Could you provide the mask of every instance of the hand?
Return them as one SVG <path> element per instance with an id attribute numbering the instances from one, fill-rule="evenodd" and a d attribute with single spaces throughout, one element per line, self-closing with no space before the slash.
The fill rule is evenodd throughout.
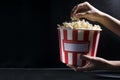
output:
<path id="1" fill-rule="evenodd" d="M 101 17 L 104 13 L 100 11 L 87 2 L 83 2 L 85 3 L 81 3 L 74 7 L 71 12 L 71 17 L 76 18 L 85 18 L 92 21 L 99 21 Z"/>
<path id="2" fill-rule="evenodd" d="M 113 68 L 112 64 L 107 60 L 104 59 L 99 57 L 93 57 L 85 55 L 81 55 L 81 57 L 80 55 L 81 59 L 88 61 L 88 65 L 87 63 L 86 65 L 82 67 L 70 65 L 66 65 L 71 68 L 75 71 L 85 71 L 98 70 L 108 70 L 112 68 Z"/>

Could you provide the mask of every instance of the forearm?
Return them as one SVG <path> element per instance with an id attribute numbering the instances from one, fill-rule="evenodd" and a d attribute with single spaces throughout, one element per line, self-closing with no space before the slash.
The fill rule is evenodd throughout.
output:
<path id="1" fill-rule="evenodd" d="M 109 61 L 112 66 L 111 69 L 116 70 L 120 70 L 120 61 Z"/>
<path id="2" fill-rule="evenodd" d="M 119 36 L 120 36 L 120 21 L 113 17 L 107 14 L 103 13 L 101 16 L 101 18 L 97 21 L 99 22 L 105 26 L 107 28 Z"/>

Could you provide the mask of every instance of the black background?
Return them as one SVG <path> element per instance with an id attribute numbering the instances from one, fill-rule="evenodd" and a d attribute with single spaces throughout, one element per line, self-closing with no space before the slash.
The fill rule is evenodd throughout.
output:
<path id="1" fill-rule="evenodd" d="M 70 20 L 70 14 L 71 10 L 75 5 L 85 1 L 88 1 L 94 6 L 100 10 L 109 14 L 114 17 L 118 19 L 120 19 L 120 9 L 119 11 L 120 5 L 120 0 L 14 0 L 16 1 L 10 0 L 2 0 L 4 1 L 0 1 L 0 31 L 0 38 L 1 42 L 0 47 L 1 45 L 0 52 L 0 67 L 3 68 L 53 68 L 58 67 L 62 68 L 67 66 L 59 61 L 59 50 L 57 30 L 57 24 L 60 24 L 65 21 Z M 102 28 L 103 30 L 101 34 L 100 41 L 98 49 L 97 56 L 99 56 L 109 60 L 119 60 L 120 58 L 120 37 L 119 37 L 110 31 L 100 24 L 98 23 Z"/>

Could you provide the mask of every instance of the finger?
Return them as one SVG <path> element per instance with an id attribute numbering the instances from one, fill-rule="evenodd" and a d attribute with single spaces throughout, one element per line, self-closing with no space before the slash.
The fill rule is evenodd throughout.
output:
<path id="1" fill-rule="evenodd" d="M 90 71 L 94 69 L 92 65 L 91 64 L 87 64 L 89 65 L 86 65 L 82 67 L 78 67 L 77 70 L 78 71 Z"/>
<path id="2" fill-rule="evenodd" d="M 73 14 L 75 10 L 77 7 L 76 5 L 72 10 L 71 13 L 71 17 L 73 17 Z"/>
<path id="3" fill-rule="evenodd" d="M 87 11 L 85 12 L 81 12 L 76 14 L 75 17 L 78 18 L 88 18 L 89 14 L 90 16 L 91 11 Z"/>
<path id="4" fill-rule="evenodd" d="M 75 8 L 72 14 L 72 15 L 74 18 L 77 13 L 78 12 L 83 8 L 83 3 L 79 4 L 75 7 Z"/>
<path id="5" fill-rule="evenodd" d="M 93 60 L 93 57 L 86 55 L 80 55 L 80 58 L 84 60 L 91 61 Z"/>
<path id="6" fill-rule="evenodd" d="M 77 70 L 77 67 L 73 65 L 68 64 L 66 65 L 75 71 Z"/>
<path id="7" fill-rule="evenodd" d="M 79 18 L 85 18 L 85 14 L 87 13 L 78 13 L 74 15 L 74 17 Z"/>
<path id="8" fill-rule="evenodd" d="M 88 2 L 84 2 L 80 4 L 79 3 L 78 7 L 81 11 L 81 9 L 84 10 L 82 9 L 86 10 L 89 6 L 89 3 Z"/>
<path id="9" fill-rule="evenodd" d="M 89 7 L 90 7 L 90 2 L 89 4 L 86 0 L 86 2 L 84 2 L 80 4 L 79 5 L 80 8 L 81 6 L 85 9 Z"/>
<path id="10" fill-rule="evenodd" d="M 78 12 L 79 6 L 80 5 L 77 5 L 74 10 L 73 13 L 74 14 L 76 14 L 77 10 Z"/>
<path id="11" fill-rule="evenodd" d="M 79 67 L 78 66 L 77 71 L 91 71 L 93 69 L 90 67 Z"/>
<path id="12" fill-rule="evenodd" d="M 81 3 L 74 7 L 71 13 L 72 18 L 73 17 L 77 17 L 75 15 L 79 12 L 81 12 L 86 10 L 86 5 L 88 5 L 88 2 L 83 2 L 85 3 Z"/>

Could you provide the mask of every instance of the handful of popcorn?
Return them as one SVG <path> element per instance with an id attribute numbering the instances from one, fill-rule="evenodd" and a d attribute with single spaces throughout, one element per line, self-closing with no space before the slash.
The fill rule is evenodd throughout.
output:
<path id="1" fill-rule="evenodd" d="M 72 18 L 71 17 L 72 21 L 70 22 L 63 22 L 62 25 L 59 25 L 58 23 L 59 28 L 66 29 L 83 29 L 87 30 L 85 29 L 90 30 L 101 30 L 100 26 L 95 24 L 96 25 L 91 24 L 87 21 L 83 20 L 85 19 L 81 20 L 75 20 Z"/>

